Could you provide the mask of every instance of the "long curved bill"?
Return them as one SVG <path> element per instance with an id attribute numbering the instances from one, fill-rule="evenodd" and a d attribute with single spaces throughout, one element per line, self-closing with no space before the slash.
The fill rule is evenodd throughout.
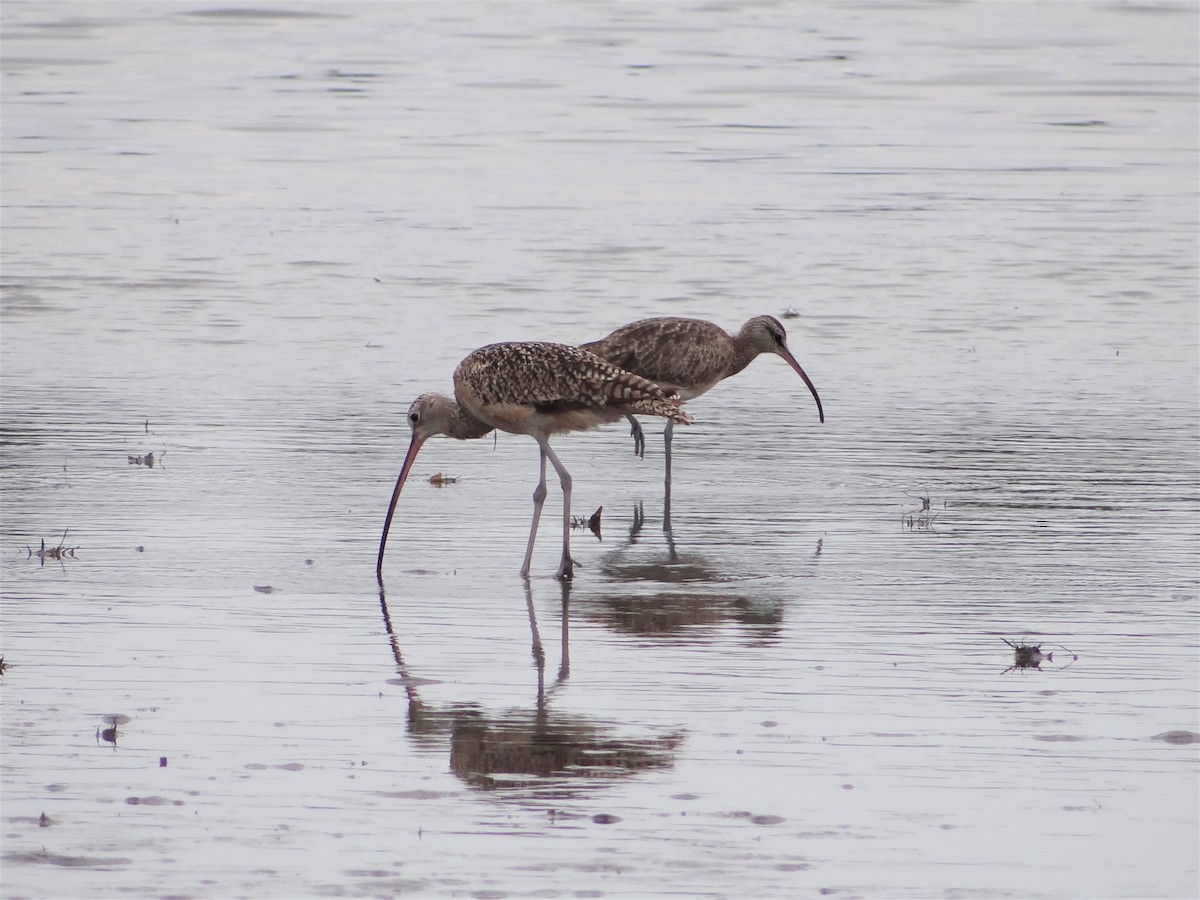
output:
<path id="1" fill-rule="evenodd" d="M 816 402 L 821 423 L 825 422 L 822 403 L 815 387 L 810 379 L 789 351 L 785 349 L 780 354 L 788 363 L 800 376 L 808 387 L 812 394 Z"/>
<path id="2" fill-rule="evenodd" d="M 379 547 L 376 572 L 378 579 L 382 580 L 382 568 L 388 535 L 396 506 L 403 486 L 418 452 L 426 439 L 421 437 L 414 433 L 411 442 L 395 485 L 385 520 Z"/>

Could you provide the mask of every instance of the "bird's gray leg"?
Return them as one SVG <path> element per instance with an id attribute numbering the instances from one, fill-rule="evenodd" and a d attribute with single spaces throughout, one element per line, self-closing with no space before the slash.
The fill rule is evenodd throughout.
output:
<path id="1" fill-rule="evenodd" d="M 535 540 L 544 501 L 547 494 L 546 479 L 546 452 L 549 447 L 539 440 L 543 447 L 540 456 L 540 480 L 533 494 L 534 508 L 527 548 L 520 574 L 523 577 L 528 577 L 529 573 Z"/>
<path id="2" fill-rule="evenodd" d="M 544 672 L 545 658 L 537 623 L 530 584 L 527 578 L 525 582 L 525 593 L 532 637 L 532 653 L 538 675 L 538 688 L 537 701 L 539 710 L 544 706 Z"/>
<path id="3" fill-rule="evenodd" d="M 560 667 L 556 679 L 556 684 L 561 683 L 569 677 L 570 673 L 569 640 L 569 605 L 571 582 L 565 580 L 560 583 L 561 589 L 562 614 L 561 625 L 561 656 Z"/>
<path id="4" fill-rule="evenodd" d="M 626 416 L 631 425 L 631 433 L 634 439 L 635 453 L 640 458 L 644 458 L 644 454 L 645 442 L 643 430 L 637 419 L 631 414 Z"/>
<path id="5" fill-rule="evenodd" d="M 553 451 L 545 438 L 537 438 L 542 449 L 543 459 L 548 458 L 558 474 L 563 493 L 563 533 L 562 558 L 555 577 L 561 580 L 568 580 L 573 578 L 573 570 L 574 562 L 570 555 L 569 540 L 571 519 L 570 514 L 570 506 L 572 486 L 572 479 L 569 473 Z"/>
<path id="6" fill-rule="evenodd" d="M 671 531 L 671 496 L 672 474 L 672 460 L 671 449 L 673 437 L 673 428 L 674 424 L 673 420 L 668 420 L 664 431 L 665 453 L 665 485 L 663 531 Z"/>
<path id="7" fill-rule="evenodd" d="M 644 506 L 640 499 L 636 504 L 634 509 L 632 522 L 629 535 L 629 545 L 635 544 L 642 529 L 644 522 Z"/>

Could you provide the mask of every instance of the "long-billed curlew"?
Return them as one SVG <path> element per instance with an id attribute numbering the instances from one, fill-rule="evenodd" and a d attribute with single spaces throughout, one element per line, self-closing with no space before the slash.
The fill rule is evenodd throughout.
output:
<path id="1" fill-rule="evenodd" d="M 800 376 L 811 391 L 817 405 L 820 421 L 824 422 L 823 408 L 816 388 L 788 348 L 786 330 L 776 318 L 762 314 L 747 321 L 736 336 L 705 320 L 674 317 L 649 318 L 623 326 L 602 339 L 581 345 L 582 349 L 589 351 L 613 364 L 650 380 L 668 392 L 677 392 L 685 402 L 705 393 L 721 381 L 742 371 L 759 355 L 772 352 L 784 359 Z M 673 424 L 669 419 L 665 431 L 665 478 L 667 505 L 664 527 L 669 528 L 669 504 L 671 481 L 671 447 L 673 436 Z M 636 418 L 629 414 L 637 455 L 644 454 L 644 435 Z"/>
<path id="2" fill-rule="evenodd" d="M 421 446 L 432 436 L 441 433 L 460 440 L 480 438 L 494 429 L 533 436 L 540 448 L 540 480 L 533 494 L 534 512 L 521 574 L 527 578 L 546 490 L 546 463 L 548 458 L 559 476 L 563 492 L 563 555 L 555 577 L 570 580 L 574 564 L 569 551 L 571 476 L 548 444 L 550 434 L 585 430 L 637 413 L 662 416 L 672 423 L 691 424 L 692 418 L 679 408 L 680 398 L 642 377 L 623 370 L 586 351 L 566 345 L 540 342 L 510 342 L 489 345 L 472 352 L 457 367 L 453 377 L 455 400 L 438 394 L 421 394 L 409 408 L 408 421 L 412 431 L 411 442 L 392 495 L 379 546 L 376 575 L 381 577 L 386 541 L 400 492 Z"/>

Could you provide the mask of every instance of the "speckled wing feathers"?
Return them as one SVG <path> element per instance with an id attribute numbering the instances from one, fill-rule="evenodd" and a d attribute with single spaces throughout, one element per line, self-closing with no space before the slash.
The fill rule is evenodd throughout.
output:
<path id="1" fill-rule="evenodd" d="M 541 342 L 514 342 L 488 345 L 469 354 L 455 372 L 455 386 L 461 385 L 474 401 L 485 406 L 527 406 L 539 413 L 548 414 L 577 410 L 616 407 L 665 417 L 687 425 L 692 419 L 678 407 L 678 399 L 672 399 L 651 381 L 626 371 L 584 350 L 566 345 Z"/>
<path id="2" fill-rule="evenodd" d="M 617 366 L 647 378 L 666 389 L 707 387 L 723 378 L 732 361 L 732 339 L 719 326 L 702 320 L 666 317 L 638 321 L 619 328 L 601 340 L 580 346 Z"/>

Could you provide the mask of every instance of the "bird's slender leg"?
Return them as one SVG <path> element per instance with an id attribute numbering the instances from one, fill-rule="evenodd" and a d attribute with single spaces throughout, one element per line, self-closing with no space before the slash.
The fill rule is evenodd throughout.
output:
<path id="1" fill-rule="evenodd" d="M 629 535 L 629 545 L 633 545 L 636 542 L 644 524 L 644 506 L 640 499 L 635 505 L 632 522 Z"/>
<path id="2" fill-rule="evenodd" d="M 564 580 L 561 584 L 562 617 L 561 626 L 561 659 L 560 668 L 555 683 L 561 683 L 569 677 L 570 671 L 569 642 L 569 604 L 571 583 Z"/>
<path id="3" fill-rule="evenodd" d="M 540 637 L 530 584 L 526 579 L 525 586 L 525 593 L 531 631 L 532 643 L 532 654 L 537 672 L 537 703 L 539 710 L 544 706 L 544 676 L 545 656 Z"/>
<path id="4" fill-rule="evenodd" d="M 663 531 L 671 531 L 671 497 L 672 475 L 672 456 L 671 452 L 674 422 L 668 419 L 664 433 L 665 453 L 665 485 Z"/>
<path id="5" fill-rule="evenodd" d="M 534 545 L 544 501 L 547 494 L 546 479 L 546 466 L 548 445 L 539 439 L 539 443 L 542 447 L 540 455 L 540 477 L 539 482 L 533 494 L 534 508 L 527 548 L 520 574 L 523 577 L 528 577 L 530 568 Z"/>
<path id="6" fill-rule="evenodd" d="M 561 580 L 570 580 L 573 576 L 573 568 L 574 562 L 570 555 L 569 541 L 570 527 L 570 506 L 572 486 L 572 480 L 571 476 L 549 445 L 548 441 L 544 438 L 538 437 L 538 442 L 542 449 L 543 459 L 548 457 L 558 474 L 563 493 L 563 535 L 562 558 L 555 577 Z"/>
<path id="7" fill-rule="evenodd" d="M 631 425 L 631 435 L 633 436 L 635 448 L 635 454 L 640 458 L 644 458 L 645 441 L 643 429 L 637 419 L 632 415 L 625 416 Z"/>

